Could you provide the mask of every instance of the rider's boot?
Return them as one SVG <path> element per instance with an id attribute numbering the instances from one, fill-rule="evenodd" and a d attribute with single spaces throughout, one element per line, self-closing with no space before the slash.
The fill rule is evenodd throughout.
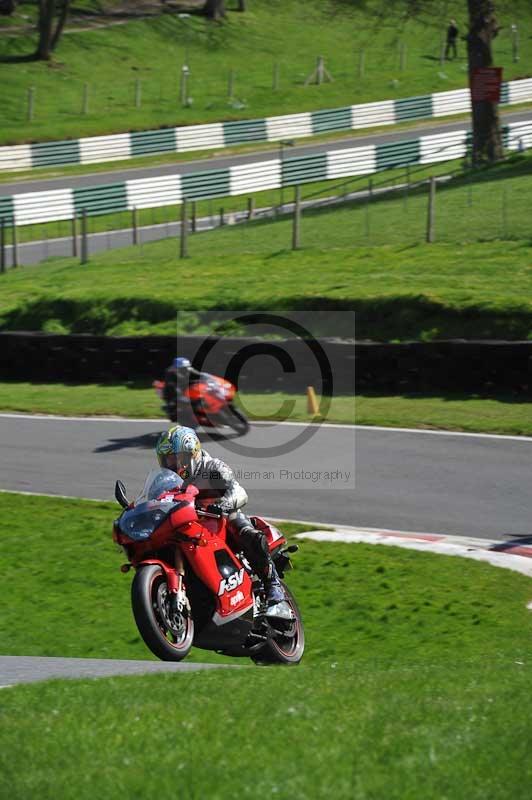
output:
<path id="1" fill-rule="evenodd" d="M 264 584 L 266 595 L 266 607 L 269 608 L 285 600 L 285 594 L 277 571 L 273 562 L 270 557 L 266 573 L 264 577 Z"/>

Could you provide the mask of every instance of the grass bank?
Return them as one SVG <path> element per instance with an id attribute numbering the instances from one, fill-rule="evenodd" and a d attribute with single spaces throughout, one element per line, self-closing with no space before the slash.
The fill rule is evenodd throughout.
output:
<path id="1" fill-rule="evenodd" d="M 187 798 L 207 797 L 219 800 L 268 796 L 306 800 L 332 795 L 339 800 L 385 797 L 394 800 L 420 797 L 436 800 L 445 796 L 458 800 L 508 800 L 526 800 L 532 775 L 527 746 L 532 731 L 526 705 L 530 682 L 530 658 L 523 662 L 511 651 L 493 661 L 480 659 L 406 664 L 401 660 L 391 665 L 369 660 L 355 644 L 351 663 L 339 663 L 330 658 L 321 665 L 278 671 L 254 669 L 90 681 L 65 681 L 3 690 L 0 765 L 2 794 L 15 800 L 32 796 L 91 800 L 95 792 L 108 800 L 119 800 L 125 796 L 152 799 L 175 797 L 176 789 Z"/>
<path id="2" fill-rule="evenodd" d="M 451 430 L 514 435 L 532 435 L 532 405 L 512 396 L 481 397 L 468 395 L 450 394 L 439 396 L 409 394 L 400 396 L 358 395 L 354 398 L 341 396 L 333 397 L 325 422 L 334 423 Z M 74 416 L 97 415 L 163 419 L 159 400 L 150 386 L 141 384 L 115 385 L 98 384 L 77 385 L 27 383 L 14 381 L 0 383 L 0 411 Z M 276 393 L 239 395 L 239 402 L 251 419 L 275 419 L 306 422 L 309 418 L 305 397 Z M 288 417 L 279 411 L 285 403 L 291 404 Z"/>
<path id="3" fill-rule="evenodd" d="M 175 13 L 164 13 L 153 18 L 91 28 L 76 9 L 79 20 L 62 39 L 51 64 L 23 60 L 35 50 L 35 35 L 4 30 L 0 37 L 0 71 L 3 89 L 3 114 L 0 144 L 39 140 L 73 138 L 105 133 L 233 119 L 254 118 L 426 94 L 466 86 L 467 72 L 464 41 L 459 40 L 459 59 L 440 64 L 442 40 L 450 15 L 456 16 L 462 36 L 466 30 L 465 8 L 458 0 L 446 4 L 439 14 L 421 13 L 414 19 L 407 11 L 406 1 L 390 6 L 374 0 L 359 8 L 351 4 L 293 0 L 253 0 L 244 14 L 230 13 L 223 25 L 212 25 L 198 15 L 180 19 Z M 504 68 L 507 81 L 532 72 L 532 14 L 524 1 L 518 9 L 498 13 L 502 29 L 494 44 L 496 63 Z M 323 56 L 334 81 L 305 86 L 319 55 Z M 190 68 L 188 91 L 191 102 L 183 108 L 180 102 L 180 73 L 185 60 Z M 519 22 L 520 62 L 513 63 L 510 23 Z M 28 25 L 23 16 L 34 15 L 34 3 L 18 3 L 19 25 Z M 33 119 L 28 122 L 28 89 L 34 88 Z M 228 87 L 232 69 L 232 90 Z"/>
<path id="4" fill-rule="evenodd" d="M 257 793 L 304 800 L 332 793 L 339 798 L 419 797 L 435 798 L 525 800 L 532 775 L 527 749 L 532 731 L 527 704 L 532 664 L 532 617 L 526 606 L 532 591 L 529 578 L 473 561 L 389 548 L 303 542 L 289 581 L 300 602 L 307 632 L 307 651 L 301 666 L 281 671 L 261 668 L 90 681 L 58 681 L 3 690 L 0 732 L 0 792 L 10 798 L 38 797 L 118 798 L 137 795 L 149 798 L 173 797 L 177 780 L 191 798 L 257 797 Z M 129 579 L 118 572 L 121 556 L 113 551 L 109 533 L 116 505 L 0 493 L 0 510 L 11 523 L 0 544 L 5 583 L 9 586 L 0 622 L 4 654 L 150 658 L 135 630 L 129 607 Z M 20 563 L 20 541 L 31 569 L 31 593 Z M 19 624 L 35 616 L 37 597 L 39 625 Z"/>
<path id="5" fill-rule="evenodd" d="M 38 330 L 61 333 L 94 333 L 110 335 L 176 334 L 207 331 L 213 313 L 224 317 L 240 310 L 289 312 L 297 310 L 313 310 L 313 334 L 353 336 L 352 324 L 343 330 L 344 317 L 334 311 L 355 310 L 357 338 L 390 341 L 414 339 L 471 338 L 527 339 L 532 332 L 532 315 L 528 289 L 530 282 L 530 248 L 528 240 L 466 244 L 361 246 L 357 248 L 317 246 L 294 252 L 284 249 L 271 252 L 276 225 L 283 227 L 288 238 L 287 222 L 256 228 L 262 243 L 270 252 L 232 253 L 229 258 L 227 248 L 238 243 L 240 228 L 196 237 L 193 247 L 201 251 L 182 263 L 177 258 L 178 244 L 172 240 L 95 255 L 85 267 L 69 258 L 9 272 L 1 278 L 0 327 L 5 330 Z M 256 231 L 244 230 L 248 243 Z M 179 292 L 176 292 L 176 274 L 179 278 Z"/>
<path id="6" fill-rule="evenodd" d="M 0 328 L 14 330 L 40 330 L 62 333 L 138 334 L 171 333 L 177 333 L 205 332 L 213 315 L 242 310 L 313 311 L 313 334 L 351 336 L 355 331 L 342 329 L 342 317 L 334 311 L 356 310 L 356 338 L 392 341 L 413 339 L 472 338 L 526 339 L 532 335 L 529 198 L 532 192 L 531 159 L 521 158 L 474 176 L 461 176 L 438 188 L 435 215 L 435 244 L 426 244 L 427 193 L 425 188 L 336 207 L 303 212 L 300 250 L 291 252 L 291 220 L 257 221 L 190 236 L 188 260 L 178 260 L 179 243 L 172 239 L 91 256 L 90 264 L 81 265 L 73 259 L 50 260 L 39 265 L 9 271 L 1 277 Z"/>

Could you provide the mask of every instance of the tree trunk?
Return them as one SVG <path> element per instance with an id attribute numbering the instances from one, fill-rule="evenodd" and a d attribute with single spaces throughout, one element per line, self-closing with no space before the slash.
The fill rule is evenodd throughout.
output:
<path id="1" fill-rule="evenodd" d="M 0 14 L 6 16 L 12 15 L 14 13 L 16 6 L 16 0 L 0 0 Z"/>
<path id="2" fill-rule="evenodd" d="M 490 0 L 468 0 L 469 20 L 469 30 L 467 38 L 470 86 L 472 82 L 473 71 L 479 67 L 488 67 L 493 65 L 491 45 L 499 30 L 495 14 L 494 2 Z M 472 153 L 473 163 L 479 163 L 485 161 L 493 162 L 499 160 L 503 157 L 502 137 L 497 103 L 488 100 L 472 101 L 473 149 Z"/>
<path id="3" fill-rule="evenodd" d="M 55 50 L 61 36 L 68 14 L 70 8 L 71 0 L 63 0 L 63 4 L 55 32 L 52 39 L 51 47 L 52 51 Z"/>
<path id="4" fill-rule="evenodd" d="M 48 61 L 51 57 L 52 49 L 51 45 L 52 39 L 52 31 L 55 8 L 55 0 L 39 0 L 39 12 L 38 25 L 39 37 L 36 54 L 39 59 Z"/>
<path id="5" fill-rule="evenodd" d="M 238 2 L 237 11 L 241 12 L 245 12 L 246 8 L 246 0 L 238 0 Z"/>
<path id="6" fill-rule="evenodd" d="M 71 0 L 63 0 L 61 4 L 59 15 L 54 30 L 54 25 L 57 8 L 57 0 L 39 0 L 39 10 L 38 27 L 39 37 L 36 55 L 38 59 L 46 60 L 50 60 L 53 51 L 56 47 L 58 43 L 68 16 Z"/>
<path id="7" fill-rule="evenodd" d="M 206 0 L 204 8 L 204 13 L 209 19 L 217 21 L 221 19 L 226 16 L 225 4 L 225 0 Z"/>

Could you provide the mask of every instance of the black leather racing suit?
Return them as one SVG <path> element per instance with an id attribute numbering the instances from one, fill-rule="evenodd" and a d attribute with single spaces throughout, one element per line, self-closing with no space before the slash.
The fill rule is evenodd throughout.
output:
<path id="1" fill-rule="evenodd" d="M 241 544 L 245 554 L 252 567 L 267 585 L 277 574 L 269 550 L 266 536 L 254 527 L 250 519 L 240 509 L 247 503 L 248 497 L 246 491 L 237 481 L 231 468 L 220 459 L 211 457 L 206 451 L 202 449 L 199 462 L 192 476 L 185 480 L 185 486 L 194 485 L 199 491 L 198 499 L 217 497 L 214 501 L 221 511 L 228 514 L 230 532 Z"/>

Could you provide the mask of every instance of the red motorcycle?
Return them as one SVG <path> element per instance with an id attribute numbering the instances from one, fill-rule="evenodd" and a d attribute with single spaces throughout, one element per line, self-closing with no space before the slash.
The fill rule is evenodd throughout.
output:
<path id="1" fill-rule="evenodd" d="M 199 377 L 190 382 L 181 392 L 178 388 L 175 377 L 169 368 L 164 381 L 154 381 L 152 385 L 163 402 L 162 407 L 169 419 L 173 422 L 179 422 L 190 427 L 211 427 L 228 426 L 241 436 L 249 431 L 249 423 L 244 414 L 234 406 L 233 402 L 236 392 L 236 387 L 226 379 L 206 373 L 199 373 Z"/>
<path id="2" fill-rule="evenodd" d="M 133 613 L 140 635 L 150 650 L 161 660 L 179 661 L 185 658 L 193 646 L 230 656 L 246 656 L 258 663 L 299 663 L 304 652 L 304 629 L 295 599 L 283 582 L 286 600 L 266 612 L 264 587 L 229 532 L 225 517 L 205 511 L 196 504 L 198 491 L 194 486 L 183 487 L 183 480 L 169 469 L 150 471 L 141 494 L 132 504 L 128 502 L 124 485 L 118 480 L 115 487 L 115 497 L 124 510 L 113 526 L 113 540 L 125 550 L 128 562 L 120 567 L 123 573 L 135 568 L 131 597 Z M 278 529 L 259 517 L 252 517 L 253 524 L 265 533 L 273 560 L 281 579 L 291 566 L 289 554 L 297 551 L 297 545 L 287 546 L 287 541 Z"/>

